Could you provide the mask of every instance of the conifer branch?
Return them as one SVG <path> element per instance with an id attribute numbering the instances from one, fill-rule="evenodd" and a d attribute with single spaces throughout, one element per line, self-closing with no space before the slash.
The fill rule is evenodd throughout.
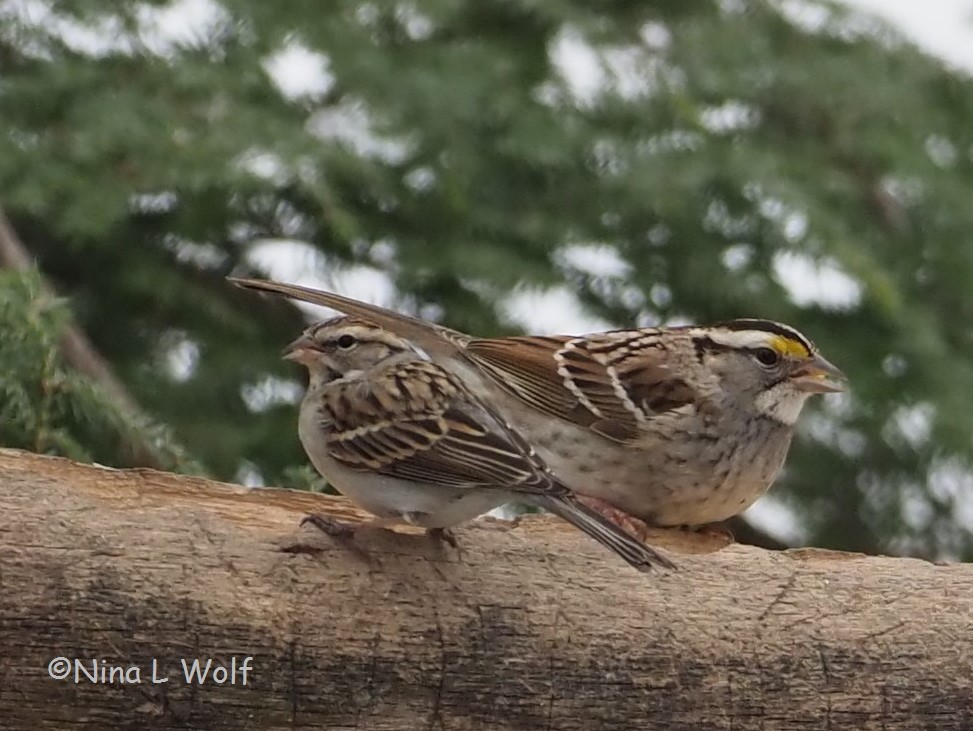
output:
<path id="1" fill-rule="evenodd" d="M 70 318 L 60 335 L 61 352 L 66 362 L 73 368 L 99 386 L 124 416 L 138 424 L 149 423 L 146 414 L 114 372 L 107 360 L 101 355 L 81 328 Z M 36 268 L 33 258 L 21 240 L 2 207 L 0 205 L 0 266 L 13 271 L 26 272 Z M 131 438 L 129 445 L 133 458 L 140 465 L 162 469 L 168 467 L 157 456 L 152 448 L 139 438 Z M 40 275 L 40 281 L 43 294 L 53 299 L 57 296 L 53 289 Z"/>

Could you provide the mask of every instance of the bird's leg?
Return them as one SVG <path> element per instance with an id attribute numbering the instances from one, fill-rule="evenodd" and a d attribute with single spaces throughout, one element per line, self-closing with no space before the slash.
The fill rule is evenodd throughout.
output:
<path id="1" fill-rule="evenodd" d="M 308 514 L 300 522 L 299 526 L 309 524 L 326 534 L 336 539 L 346 546 L 352 547 L 359 552 L 364 552 L 351 544 L 355 531 L 355 527 L 328 516 L 319 514 Z M 280 550 L 285 553 L 318 555 L 325 550 L 321 546 L 298 539 L 298 541 L 284 546 Z"/>
<path id="2" fill-rule="evenodd" d="M 648 539 L 649 525 L 644 521 L 631 515 L 626 512 L 599 498 L 583 495 L 576 495 L 577 500 L 600 514 L 606 519 L 644 542 Z"/>
<path id="3" fill-rule="evenodd" d="M 376 518 L 364 524 L 349 524 L 326 515 L 313 513 L 305 516 L 301 521 L 300 525 L 309 524 L 336 540 L 342 546 L 358 556 L 371 566 L 377 564 L 376 559 L 364 548 L 357 544 L 354 540 L 358 530 L 365 526 L 371 526 L 386 527 L 395 521 Z M 311 553 L 320 552 L 320 548 L 311 549 L 311 547 L 300 545 L 293 546 L 285 550 L 292 553 Z"/>
<path id="4" fill-rule="evenodd" d="M 355 528 L 351 525 L 340 521 L 332 517 L 315 513 L 306 515 L 301 521 L 300 525 L 310 524 L 330 536 L 336 538 L 350 538 L 354 536 Z"/>
<path id="5" fill-rule="evenodd" d="M 680 526 L 683 530 L 707 537 L 718 539 L 728 544 L 736 541 L 727 521 L 694 525 Z"/>
<path id="6" fill-rule="evenodd" d="M 456 559 L 461 563 L 465 563 L 465 553 L 452 530 L 448 528 L 431 528 L 426 530 L 426 535 L 433 539 L 436 543 L 437 548 L 441 548 L 443 544 L 447 544 L 454 550 Z"/>
<path id="7" fill-rule="evenodd" d="M 577 499 L 616 525 L 627 531 L 644 542 L 647 541 L 650 525 L 641 519 L 637 518 L 601 499 L 589 496 L 576 495 Z M 735 542 L 727 521 L 695 525 L 672 526 L 673 530 L 696 534 L 708 538 L 718 540 L 726 545 Z"/>
<path id="8" fill-rule="evenodd" d="M 457 540 L 454 534 L 450 529 L 444 528 L 431 528 L 426 530 L 426 534 L 435 540 L 446 543 L 456 550 L 460 550 Z"/>
<path id="9" fill-rule="evenodd" d="M 428 519 L 428 514 L 423 512 L 403 512 L 401 515 L 402 520 L 406 523 L 413 526 L 425 528 L 426 535 L 437 541 L 449 544 L 454 549 L 459 550 L 455 536 L 450 529 L 441 527 L 429 528 L 424 526 L 423 522 Z"/>
<path id="10" fill-rule="evenodd" d="M 360 529 L 368 527 L 388 530 L 400 523 L 399 519 L 374 517 L 366 522 L 354 524 L 346 523 L 327 515 L 312 513 L 305 516 L 299 525 L 310 524 L 330 536 L 337 538 L 352 538 Z"/>

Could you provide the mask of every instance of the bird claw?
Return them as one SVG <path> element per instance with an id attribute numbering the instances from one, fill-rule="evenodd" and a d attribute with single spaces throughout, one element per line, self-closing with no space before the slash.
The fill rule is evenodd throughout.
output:
<path id="1" fill-rule="evenodd" d="M 692 526 L 683 526 L 683 529 L 689 532 L 712 539 L 716 539 L 729 545 L 735 542 L 735 538 L 727 522 L 719 522 L 709 523 Z"/>
<path id="2" fill-rule="evenodd" d="M 334 518 L 328 516 L 313 513 L 305 516 L 300 523 L 300 527 L 308 523 L 328 535 L 335 538 L 348 538 L 354 536 L 355 531 L 353 527 Z"/>
<path id="3" fill-rule="evenodd" d="M 431 528 L 426 531 L 427 535 L 438 541 L 444 542 L 451 546 L 454 549 L 458 551 L 460 550 L 457 540 L 454 534 L 451 530 L 444 528 Z"/>

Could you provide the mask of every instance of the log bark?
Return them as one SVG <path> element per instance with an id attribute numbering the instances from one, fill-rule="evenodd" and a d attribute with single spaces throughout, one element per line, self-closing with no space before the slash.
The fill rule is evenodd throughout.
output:
<path id="1" fill-rule="evenodd" d="M 357 730 L 582 729 L 973 729 L 973 567 L 803 549 L 776 553 L 668 531 L 652 537 L 679 565 L 679 571 L 642 576 L 569 527 L 542 516 L 511 525 L 485 520 L 456 530 L 459 550 L 420 534 L 362 528 L 349 544 L 298 524 L 310 510 L 352 521 L 363 517 L 343 500 L 281 489 L 248 489 L 147 470 L 114 470 L 0 449 L 0 726 L 7 728 L 319 728 Z M 206 682 L 186 681 L 181 662 L 213 660 Z M 58 657 L 81 661 L 64 681 L 50 678 Z"/>

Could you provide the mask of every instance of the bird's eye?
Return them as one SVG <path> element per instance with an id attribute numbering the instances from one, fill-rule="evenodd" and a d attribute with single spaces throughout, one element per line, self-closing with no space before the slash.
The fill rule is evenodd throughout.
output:
<path id="1" fill-rule="evenodd" d="M 352 335 L 348 334 L 343 334 L 336 341 L 339 348 L 344 349 L 349 349 L 353 347 L 356 343 L 356 339 Z"/>
<path id="2" fill-rule="evenodd" d="M 774 349 L 766 347 L 755 348 L 753 352 L 754 357 L 764 366 L 772 366 L 776 365 L 780 362 L 781 356 L 779 352 Z"/>

